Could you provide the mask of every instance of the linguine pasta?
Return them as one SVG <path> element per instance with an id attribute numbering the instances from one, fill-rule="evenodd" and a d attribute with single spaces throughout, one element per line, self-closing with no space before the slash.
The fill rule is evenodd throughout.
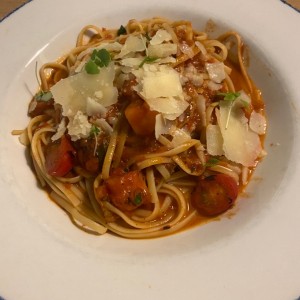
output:
<path id="1" fill-rule="evenodd" d="M 76 226 L 88 232 L 103 234 L 109 231 L 126 238 L 151 238 L 167 235 L 225 212 L 233 206 L 239 193 L 245 188 L 254 169 L 264 155 L 263 142 L 266 126 L 263 102 L 259 92 L 248 75 L 243 59 L 243 43 L 239 34 L 233 31 L 224 34 L 217 39 L 210 39 L 207 33 L 196 30 L 189 21 L 173 21 L 156 17 L 148 20 L 130 20 L 127 25 L 118 29 L 110 29 L 89 25 L 84 27 L 78 35 L 75 47 L 57 62 L 44 64 L 39 70 L 40 90 L 31 101 L 29 107 L 30 122 L 24 131 L 14 131 L 29 148 L 37 177 L 42 187 L 46 188 L 53 200 L 68 213 Z"/>

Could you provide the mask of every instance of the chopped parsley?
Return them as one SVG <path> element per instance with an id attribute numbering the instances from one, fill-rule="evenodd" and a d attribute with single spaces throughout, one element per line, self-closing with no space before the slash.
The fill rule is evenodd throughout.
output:
<path id="1" fill-rule="evenodd" d="M 98 50 L 95 49 L 92 53 L 90 60 L 86 63 L 85 68 L 86 72 L 89 74 L 97 74 L 100 72 L 100 68 L 108 66 L 111 60 L 111 58 L 110 54 L 106 49 L 102 49 Z"/>
<path id="2" fill-rule="evenodd" d="M 127 34 L 126 28 L 122 25 L 121 25 L 117 32 L 117 36 L 123 35 Z"/>
<path id="3" fill-rule="evenodd" d="M 157 57 L 146 56 L 140 64 L 139 67 L 141 67 L 146 63 L 152 63 L 154 62 L 159 58 Z"/>
<path id="4" fill-rule="evenodd" d="M 142 202 L 142 196 L 140 193 L 136 195 L 133 202 L 134 202 L 135 205 L 140 205 Z"/>
<path id="5" fill-rule="evenodd" d="M 36 94 L 34 98 L 36 98 L 34 99 L 38 101 L 42 101 L 46 102 L 52 99 L 53 97 L 52 93 L 49 91 L 46 92 L 41 90 L 41 91 Z"/>

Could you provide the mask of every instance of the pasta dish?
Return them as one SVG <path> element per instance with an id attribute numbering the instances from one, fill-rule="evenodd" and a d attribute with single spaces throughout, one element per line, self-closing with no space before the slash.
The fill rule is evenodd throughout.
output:
<path id="1" fill-rule="evenodd" d="M 83 28 L 78 35 L 75 48 L 55 62 L 46 62 L 39 70 L 39 89 L 30 102 L 28 110 L 30 121 L 25 130 L 13 132 L 20 135 L 20 140 L 29 147 L 35 172 L 40 183 L 56 203 L 67 212 L 75 225 L 88 232 L 102 234 L 108 231 L 125 238 L 152 238 L 170 234 L 218 216 L 233 207 L 239 194 L 244 190 L 257 164 L 266 154 L 263 148 L 263 141 L 266 131 L 266 121 L 261 94 L 247 73 L 242 39 L 236 31 L 228 32 L 215 39 L 211 39 L 206 32 L 196 30 L 189 21 L 172 21 L 157 17 L 141 21 L 133 20 L 115 30 L 89 25 Z"/>

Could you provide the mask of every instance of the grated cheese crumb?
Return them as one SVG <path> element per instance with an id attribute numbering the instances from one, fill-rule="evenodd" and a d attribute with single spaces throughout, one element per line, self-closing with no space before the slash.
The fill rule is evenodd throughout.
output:
<path id="1" fill-rule="evenodd" d="M 85 115 L 80 111 L 78 111 L 75 115 L 74 117 L 69 117 L 69 122 L 67 128 L 72 141 L 76 141 L 82 138 L 87 138 L 90 134 L 92 125 L 88 122 L 88 119 L 86 115 Z"/>

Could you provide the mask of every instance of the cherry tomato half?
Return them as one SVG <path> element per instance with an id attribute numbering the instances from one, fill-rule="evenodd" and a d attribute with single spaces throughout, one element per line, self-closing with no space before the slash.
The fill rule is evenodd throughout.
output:
<path id="1" fill-rule="evenodd" d="M 206 216 L 211 217 L 216 216 L 226 211 L 232 207 L 238 195 L 238 185 L 235 180 L 231 177 L 227 175 L 223 174 L 218 174 L 216 175 L 212 175 L 203 179 L 200 178 L 198 183 L 195 189 L 192 194 L 192 203 L 196 208 L 200 214 Z"/>

